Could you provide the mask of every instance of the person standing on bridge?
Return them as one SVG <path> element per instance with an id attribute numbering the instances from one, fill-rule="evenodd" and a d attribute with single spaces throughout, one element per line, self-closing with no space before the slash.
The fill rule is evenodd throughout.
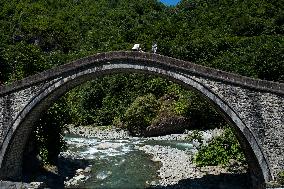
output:
<path id="1" fill-rule="evenodd" d="M 157 47 L 157 43 L 154 43 L 152 46 L 152 53 L 156 54 L 158 48 Z"/>

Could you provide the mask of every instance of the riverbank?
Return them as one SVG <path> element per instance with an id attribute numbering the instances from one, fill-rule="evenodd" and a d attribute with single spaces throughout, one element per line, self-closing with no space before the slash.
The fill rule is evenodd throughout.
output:
<path id="1" fill-rule="evenodd" d="M 230 170 L 230 166 L 225 168 L 221 166 L 211 166 L 199 167 L 194 164 L 193 159 L 194 153 L 186 151 L 175 149 L 170 147 L 166 147 L 157 145 L 155 146 L 146 145 L 138 148 L 148 154 L 153 155 L 152 161 L 156 161 L 161 162 L 162 167 L 158 170 L 159 182 L 157 183 L 152 183 L 151 187 L 160 188 L 185 188 L 196 186 L 194 187 L 198 188 L 195 184 L 200 185 L 200 188 L 204 188 L 205 186 L 212 185 L 218 188 L 220 188 L 215 186 L 223 185 L 221 188 L 229 188 L 244 189 L 248 188 L 248 182 L 245 168 L 241 166 L 235 167 L 234 171 Z M 211 179 L 208 184 L 206 180 L 202 181 L 201 179 L 209 176 L 216 179 Z M 234 175 L 235 179 L 230 178 L 226 179 L 225 177 L 229 175 Z M 221 181 L 218 177 L 224 177 Z"/>

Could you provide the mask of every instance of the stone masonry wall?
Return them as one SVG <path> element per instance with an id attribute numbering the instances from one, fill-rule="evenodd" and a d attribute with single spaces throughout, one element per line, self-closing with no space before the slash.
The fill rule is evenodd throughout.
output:
<path id="1" fill-rule="evenodd" d="M 2 142 L 9 128 L 10 124 L 24 107 L 25 107 L 34 95 L 31 91 L 32 91 L 32 87 L 29 87 L 29 88 L 13 93 L 1 98 L 0 96 L 1 105 L 0 114 L 2 117 L 2 119 L 0 119 L 0 126 L 2 129 L 1 128 L 0 138 L 0 142 Z"/>
<path id="2" fill-rule="evenodd" d="M 0 145 L 3 141 L 3 140 L 7 133 L 11 125 L 11 124 L 16 117 L 24 108 L 36 95 L 40 93 L 40 90 L 42 90 L 51 83 L 48 82 L 44 83 L 33 86 L 20 90 L 14 92 L 2 97 L 0 95 Z"/>

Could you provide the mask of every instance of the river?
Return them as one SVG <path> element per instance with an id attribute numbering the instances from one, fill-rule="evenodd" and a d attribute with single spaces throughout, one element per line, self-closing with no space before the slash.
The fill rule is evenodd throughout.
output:
<path id="1" fill-rule="evenodd" d="M 78 182 L 76 186 L 72 185 L 69 188 L 102 189 L 110 188 L 108 189 L 131 188 L 139 189 L 148 188 L 170 188 L 164 186 L 167 184 L 174 186 L 171 188 L 188 188 L 209 189 L 212 184 L 208 186 L 200 186 L 205 180 L 192 180 L 190 185 L 189 183 L 184 185 L 177 182 L 180 180 L 186 180 L 187 178 L 202 177 L 208 173 L 203 173 L 187 176 L 188 172 L 197 169 L 193 166 L 186 167 L 185 164 L 191 164 L 191 158 L 196 151 L 196 144 L 187 141 L 179 140 L 165 140 L 161 139 L 155 140 L 151 140 L 143 138 L 133 137 L 126 139 L 111 139 L 105 140 L 92 137 L 90 138 L 81 137 L 73 135 L 66 135 L 65 140 L 68 146 L 68 150 L 60 155 L 64 157 L 76 159 L 80 159 L 86 161 L 88 166 L 91 171 L 84 179 L 87 179 L 83 182 Z M 238 187 L 238 181 L 233 184 L 229 182 L 230 188 L 244 189 L 243 185 Z M 169 156 L 173 159 L 162 159 Z M 226 183 L 222 182 L 222 186 L 226 187 Z M 166 175 L 167 170 L 171 175 Z M 215 188 L 225 188 L 223 187 L 212 187 Z M 163 163 L 166 167 L 162 167 Z M 185 187 L 191 185 L 191 187 Z"/>

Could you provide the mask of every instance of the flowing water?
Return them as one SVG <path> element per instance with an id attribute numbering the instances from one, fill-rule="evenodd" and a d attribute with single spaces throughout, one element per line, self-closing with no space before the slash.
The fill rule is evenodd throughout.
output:
<path id="1" fill-rule="evenodd" d="M 94 189 L 105 188 L 145 188 L 151 183 L 159 181 L 158 180 L 156 171 L 161 167 L 159 163 L 151 161 L 151 156 L 135 148 L 135 146 L 152 145 L 159 145 L 168 146 L 184 150 L 192 148 L 192 144 L 184 142 L 170 141 L 156 141 L 152 140 L 148 141 L 142 138 L 133 138 L 125 140 L 102 140 L 94 138 L 87 138 L 71 136 L 66 136 L 65 139 L 69 148 L 67 153 L 72 154 L 73 157 L 77 159 L 87 159 L 92 166 L 91 177 L 83 184 L 78 187 L 83 188 L 90 188 Z"/>

